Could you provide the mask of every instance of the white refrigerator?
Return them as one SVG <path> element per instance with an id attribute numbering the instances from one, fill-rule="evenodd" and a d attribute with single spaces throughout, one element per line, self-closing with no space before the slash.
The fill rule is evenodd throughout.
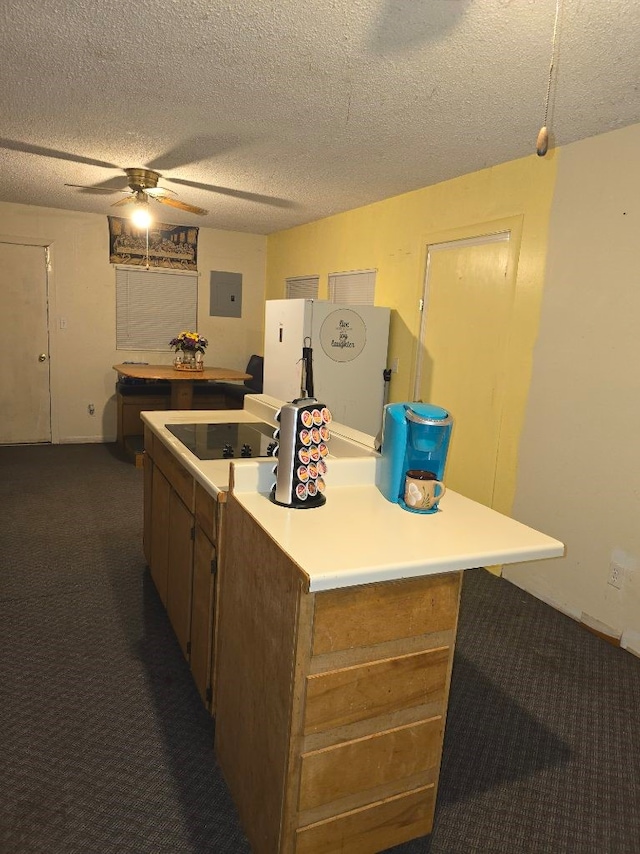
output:
<path id="1" fill-rule="evenodd" d="M 387 366 L 387 358 L 390 312 L 388 307 L 350 305 L 310 299 L 285 299 L 266 301 L 264 348 L 264 393 L 287 402 L 300 397 L 303 377 L 303 347 L 311 347 L 315 398 L 327 406 L 336 421 L 375 436 L 381 427 L 385 392 L 384 370 Z"/>

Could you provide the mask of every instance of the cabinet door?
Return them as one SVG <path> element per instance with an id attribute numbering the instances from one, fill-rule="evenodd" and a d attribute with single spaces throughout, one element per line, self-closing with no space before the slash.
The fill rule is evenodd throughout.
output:
<path id="1" fill-rule="evenodd" d="M 185 657 L 189 658 L 191 618 L 193 555 L 193 532 L 194 522 L 192 514 L 183 503 L 175 491 L 171 489 L 170 496 L 167 593 L 167 611 L 176 636 Z"/>
<path id="2" fill-rule="evenodd" d="M 215 548 L 198 524 L 195 530 L 195 543 L 194 558 L 190 664 L 194 680 L 205 705 L 209 706 L 211 695 L 211 661 L 213 628 Z"/>
<path id="3" fill-rule="evenodd" d="M 145 453 L 143 457 L 144 473 L 143 533 L 143 551 L 145 560 L 148 566 L 151 567 L 152 517 L 152 493 L 153 471 L 153 460 L 149 454 Z"/>
<path id="4" fill-rule="evenodd" d="M 150 547 L 149 562 L 152 578 L 162 601 L 166 608 L 167 600 L 169 534 L 170 500 L 171 488 L 169 483 L 157 466 L 153 465 L 151 469 L 152 482 L 151 487 L 150 530 Z"/>

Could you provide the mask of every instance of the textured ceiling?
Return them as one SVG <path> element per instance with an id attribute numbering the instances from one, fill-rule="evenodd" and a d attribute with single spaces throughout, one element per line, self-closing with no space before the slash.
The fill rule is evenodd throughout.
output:
<path id="1" fill-rule="evenodd" d="M 0 200 L 106 214 L 127 211 L 109 206 L 123 196 L 66 187 L 64 183 L 126 189 L 125 167 L 149 166 L 163 174 L 159 184 L 176 192 L 178 199 L 210 210 L 204 218 L 153 203 L 155 215 L 163 221 L 261 233 L 272 232 L 534 153 L 538 130 L 543 123 L 556 0 L 174 0 L 111 0 L 104 4 L 63 0 L 0 0 Z M 561 0 L 549 123 L 552 145 L 561 145 L 640 121 L 640 4 L 635 0 Z"/>

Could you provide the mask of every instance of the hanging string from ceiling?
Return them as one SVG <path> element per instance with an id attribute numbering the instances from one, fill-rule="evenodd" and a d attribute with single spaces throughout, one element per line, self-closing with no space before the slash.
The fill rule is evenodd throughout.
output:
<path id="1" fill-rule="evenodd" d="M 548 76 L 548 81 L 545 102 L 544 122 L 538 134 L 536 145 L 536 154 L 541 157 L 545 156 L 548 150 L 549 141 L 548 120 L 548 116 L 550 96 L 556 49 L 560 4 L 561 0 L 556 0 L 556 5 L 552 44 L 552 50 Z"/>

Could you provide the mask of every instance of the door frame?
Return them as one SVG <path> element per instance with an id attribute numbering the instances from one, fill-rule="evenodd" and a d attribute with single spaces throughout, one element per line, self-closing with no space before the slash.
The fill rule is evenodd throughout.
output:
<path id="1" fill-rule="evenodd" d="M 43 248 L 45 252 L 45 260 L 47 315 L 47 335 L 48 339 L 50 418 L 50 424 L 51 444 L 59 444 L 60 438 L 57 397 L 54 393 L 54 387 L 56 339 L 54 332 L 53 318 L 57 316 L 55 308 L 55 289 L 54 239 L 36 238 L 29 236 L 0 233 L 0 243 L 39 247 Z"/>
<path id="2" fill-rule="evenodd" d="M 507 276 L 514 276 L 514 301 L 511 324 L 506 346 L 504 391 L 499 420 L 498 435 L 498 445 L 493 493 L 493 508 L 504 513 L 510 512 L 513 497 L 512 490 L 502 487 L 505 476 L 517 466 L 518 441 L 503 443 L 504 426 L 508 416 L 509 425 L 516 425 L 519 434 L 524 418 L 524 409 L 507 413 L 510 387 L 515 383 L 528 381 L 530 375 L 517 374 L 522 361 L 514 358 L 515 323 L 513 318 L 518 309 L 519 262 L 521 249 L 524 215 L 516 215 L 495 220 L 474 223 L 427 235 L 424 245 L 421 266 L 424 272 L 418 305 L 418 319 L 410 381 L 410 387 L 415 400 L 422 364 L 421 344 L 426 327 L 429 296 L 429 271 L 428 267 L 430 247 L 443 244 L 486 242 L 481 238 L 497 238 L 501 233 L 509 232 L 509 248 Z"/>

